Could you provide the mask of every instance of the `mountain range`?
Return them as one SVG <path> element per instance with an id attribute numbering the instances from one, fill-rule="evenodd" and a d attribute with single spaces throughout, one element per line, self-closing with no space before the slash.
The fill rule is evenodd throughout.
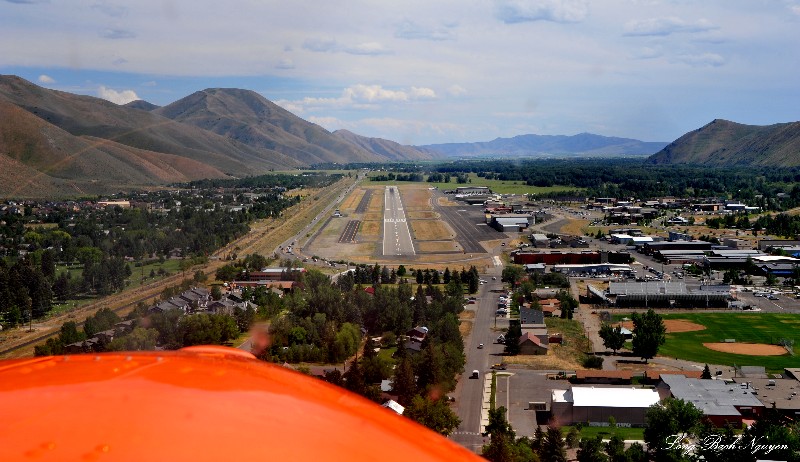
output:
<path id="1" fill-rule="evenodd" d="M 533 134 L 521 135 L 510 138 L 499 138 L 486 142 L 464 143 L 452 143 L 417 146 L 420 150 L 449 157 L 582 157 L 643 156 L 649 155 L 662 149 L 667 143 L 663 142 L 645 142 L 633 139 L 610 137 L 587 133 L 582 133 L 573 136 L 557 135 L 537 135 Z"/>
<path id="2" fill-rule="evenodd" d="M 800 122 L 783 123 L 765 126 L 745 125 L 721 119 L 717 119 L 706 125 L 682 136 L 648 159 L 648 162 L 656 164 L 690 164 L 712 166 L 800 166 Z"/>
<path id="3" fill-rule="evenodd" d="M 203 178 L 243 177 L 323 163 L 388 162 L 473 157 L 597 157 L 651 155 L 646 161 L 659 164 L 684 163 L 718 166 L 729 165 L 800 166 L 800 122 L 753 127 L 719 119 L 668 144 L 582 133 L 574 136 L 524 135 L 485 142 L 408 146 L 384 139 L 364 137 L 346 130 L 328 131 L 293 114 L 250 90 L 215 88 L 198 91 L 161 108 L 144 100 L 118 105 L 99 98 L 46 89 L 16 76 L 0 76 L 0 197 L 53 197 L 100 194 L 128 189 L 152 187 Z"/>
<path id="4" fill-rule="evenodd" d="M 385 140 L 367 138 L 345 132 L 334 134 L 283 109 L 253 91 L 234 89 L 209 89 L 196 92 L 162 108 L 143 101 L 119 105 L 98 98 L 45 89 L 16 76 L 0 76 L 0 195 L 12 197 L 42 197 L 93 194 L 206 178 L 244 177 L 319 163 L 375 162 L 430 159 L 432 154 Z"/>

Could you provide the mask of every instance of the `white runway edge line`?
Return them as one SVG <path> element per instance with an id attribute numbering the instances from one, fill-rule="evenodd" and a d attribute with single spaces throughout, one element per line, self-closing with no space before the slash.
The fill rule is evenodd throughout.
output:
<path id="1" fill-rule="evenodd" d="M 398 188 L 394 186 L 386 186 L 385 193 L 384 224 L 383 243 L 383 255 L 415 255 L 415 251 L 408 226 Z M 392 232 L 395 236 L 392 240 Z"/>

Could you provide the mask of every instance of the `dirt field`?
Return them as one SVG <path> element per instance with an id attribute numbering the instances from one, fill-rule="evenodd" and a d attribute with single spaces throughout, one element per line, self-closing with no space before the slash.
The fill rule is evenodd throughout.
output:
<path id="1" fill-rule="evenodd" d="M 415 242 L 415 246 L 419 252 L 448 252 L 459 251 L 462 249 L 453 241 L 448 241 L 419 241 Z"/>
<path id="2" fill-rule="evenodd" d="M 442 206 L 457 206 L 460 204 L 453 201 L 452 201 L 445 197 L 439 197 L 438 199 L 437 197 L 438 204 Z"/>
<path id="3" fill-rule="evenodd" d="M 431 193 L 428 189 L 403 188 L 401 191 L 401 196 L 404 207 L 409 211 L 426 210 L 430 210 L 430 203 Z"/>
<path id="4" fill-rule="evenodd" d="M 685 320 L 664 320 L 667 333 L 675 333 L 705 330 L 705 326 Z M 626 321 L 620 324 L 624 327 L 632 331 L 633 325 L 632 321 Z M 722 349 L 717 351 L 723 351 Z"/>
<path id="5" fill-rule="evenodd" d="M 705 347 L 719 352 L 756 356 L 778 356 L 787 354 L 787 350 L 783 347 L 778 345 L 759 344 L 749 343 L 702 343 Z"/>
<path id="6" fill-rule="evenodd" d="M 434 219 L 438 219 L 439 215 L 432 211 L 410 211 L 406 213 L 408 220 L 417 220 Z"/>
<path id="7" fill-rule="evenodd" d="M 384 188 L 374 189 L 368 208 L 368 212 L 380 212 L 382 218 L 383 211 L 385 206 L 384 199 Z"/>
<path id="8" fill-rule="evenodd" d="M 364 194 L 364 189 L 356 189 L 341 203 L 340 210 L 344 212 L 345 211 L 353 212 L 357 206 Z"/>
<path id="9" fill-rule="evenodd" d="M 580 220 L 574 219 L 569 221 L 561 227 L 560 232 L 561 234 L 565 234 L 577 236 L 581 236 L 585 234 L 583 229 L 587 228 L 590 222 L 589 220 Z"/>
<path id="10" fill-rule="evenodd" d="M 357 237 L 358 241 L 372 240 L 380 238 L 381 225 L 381 221 L 363 221 Z"/>
<path id="11" fill-rule="evenodd" d="M 445 222 L 434 220 L 417 220 L 410 223 L 416 240 L 421 240 L 425 241 L 430 240 L 444 240 L 451 239 L 455 234 Z"/>
<path id="12" fill-rule="evenodd" d="M 383 213 L 381 212 L 367 212 L 363 214 L 363 220 L 368 221 L 382 221 L 383 219 Z"/>

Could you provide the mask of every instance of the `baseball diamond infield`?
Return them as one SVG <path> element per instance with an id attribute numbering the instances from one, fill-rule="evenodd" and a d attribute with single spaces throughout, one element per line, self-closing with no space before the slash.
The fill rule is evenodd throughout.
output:
<path id="1" fill-rule="evenodd" d="M 705 347 L 720 352 L 737 354 L 755 356 L 776 356 L 788 354 L 785 347 L 777 345 L 762 344 L 754 343 L 702 343 Z"/>

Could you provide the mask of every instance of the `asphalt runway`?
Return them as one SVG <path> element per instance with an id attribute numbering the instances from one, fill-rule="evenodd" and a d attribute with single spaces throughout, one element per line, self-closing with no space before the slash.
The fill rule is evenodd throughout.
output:
<path id="1" fill-rule="evenodd" d="M 457 234 L 456 239 L 463 248 L 465 253 L 486 253 L 486 250 L 480 245 L 480 241 L 500 239 L 505 239 L 509 237 L 504 233 L 499 232 L 485 224 L 484 215 L 481 207 L 465 205 L 453 206 L 439 206 L 436 198 L 439 196 L 434 194 L 433 203 L 434 210 L 439 213 L 444 220 L 450 225 Z"/>
<path id="2" fill-rule="evenodd" d="M 338 241 L 340 243 L 355 243 L 355 238 L 361 222 L 360 220 L 350 220 L 347 224 L 342 232 Z"/>
<path id="3" fill-rule="evenodd" d="M 363 213 L 367 212 L 367 211 L 373 191 L 372 189 L 366 189 L 363 196 L 355 210 L 355 213 Z"/>
<path id="4" fill-rule="evenodd" d="M 394 186 L 386 186 L 385 199 L 383 245 L 383 256 L 394 255 L 415 255 L 415 251 L 398 188 Z"/>

